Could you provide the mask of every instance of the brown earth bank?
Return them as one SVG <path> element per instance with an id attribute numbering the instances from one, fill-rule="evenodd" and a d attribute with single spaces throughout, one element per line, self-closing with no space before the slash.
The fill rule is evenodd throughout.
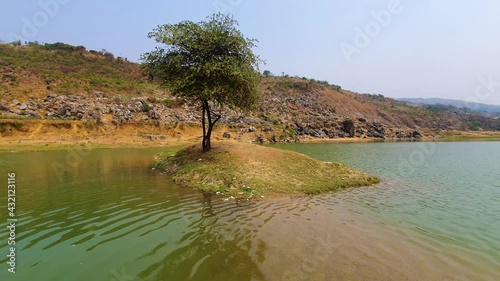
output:
<path id="1" fill-rule="evenodd" d="M 128 147 L 176 147 L 180 148 L 195 143 L 201 142 L 202 132 L 199 123 L 181 123 L 167 124 L 155 121 L 145 122 L 130 122 L 117 125 L 109 122 L 54 120 L 36 120 L 0 119 L 0 152 L 30 150 L 43 150 L 73 148 L 105 148 Z M 306 143 L 317 142 L 364 142 L 379 141 L 381 139 L 356 137 L 350 138 L 335 138 L 329 139 L 307 136 L 297 136 L 293 138 L 287 134 L 287 130 L 279 127 L 260 126 L 249 126 L 241 125 L 221 125 L 216 127 L 213 136 L 213 140 L 235 140 L 251 143 L 296 142 Z M 444 131 L 437 135 L 424 130 L 422 140 L 428 141 L 500 140 L 500 132 L 485 132 Z M 400 140 L 397 138 L 389 138 L 384 141 Z M 278 133 L 282 137 L 275 137 Z M 283 138 L 283 134 L 288 136 Z"/>

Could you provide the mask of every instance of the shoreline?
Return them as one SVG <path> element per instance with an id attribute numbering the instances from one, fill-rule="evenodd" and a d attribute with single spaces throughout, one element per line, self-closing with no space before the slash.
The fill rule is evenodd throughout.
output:
<path id="1" fill-rule="evenodd" d="M 166 140 L 156 140 L 152 141 L 140 136 L 134 135 L 102 135 L 98 136 L 81 137 L 67 136 L 51 136 L 30 138 L 29 136 L 17 137 L 0 137 L 0 153 L 31 152 L 76 149 L 103 149 L 126 148 L 176 148 L 180 149 L 187 146 L 200 143 L 200 137 L 195 137 L 191 135 L 178 137 L 175 139 L 171 138 Z M 390 143 L 413 142 L 477 142 L 500 141 L 500 132 L 490 132 L 491 134 L 478 135 L 464 134 L 460 133 L 435 138 L 424 138 L 420 140 L 366 139 L 359 138 L 329 139 L 305 138 L 291 144 L 301 144 L 328 143 L 336 144 L 341 143 Z M 214 140 L 219 141 L 233 141 L 231 140 L 225 140 L 221 137 L 215 137 Z M 250 140 L 241 140 L 242 143 L 250 143 Z M 279 142 L 278 144 L 290 144 L 285 142 Z M 272 145 L 273 143 L 267 144 Z"/>
<path id="2" fill-rule="evenodd" d="M 198 123 L 183 123 L 167 125 L 156 123 L 127 123 L 116 125 L 105 123 L 97 125 L 78 121 L 54 120 L 27 120 L 1 119 L 0 124 L 10 124 L 0 132 L 0 153 L 28 151 L 38 151 L 76 149 L 121 148 L 135 148 L 139 147 L 148 148 L 161 147 L 178 149 L 201 142 L 201 129 Z M 395 139 L 391 138 L 383 139 L 358 137 L 329 139 L 306 136 L 299 136 L 295 142 L 290 139 L 276 143 L 366 143 L 383 142 L 387 143 L 400 142 L 417 142 L 494 141 L 500 141 L 500 132 L 496 131 L 445 131 L 437 134 L 425 129 L 422 139 Z M 241 133 L 241 128 L 222 124 L 215 127 L 212 137 L 214 141 L 237 141 L 243 143 L 258 143 L 259 137 L 265 139 L 266 143 L 274 144 L 268 141 L 276 132 L 265 133 L 259 132 L 249 132 Z M 230 138 L 223 137 L 226 132 L 231 134 Z"/>

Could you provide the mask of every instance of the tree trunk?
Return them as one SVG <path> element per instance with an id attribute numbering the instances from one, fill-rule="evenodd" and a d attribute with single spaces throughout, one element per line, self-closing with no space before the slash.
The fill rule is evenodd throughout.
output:
<path id="1" fill-rule="evenodd" d="M 221 116 L 219 115 L 214 114 L 211 110 L 209 104 L 207 100 L 202 100 L 202 119 L 203 135 L 203 139 L 202 144 L 203 152 L 209 152 L 211 149 L 211 136 L 215 123 L 220 120 Z M 212 121 L 212 115 L 215 115 L 215 117 Z M 208 129 L 207 127 L 208 124 Z"/>
<path id="2" fill-rule="evenodd" d="M 207 129 L 206 128 L 206 117 L 207 110 L 205 105 L 205 101 L 202 101 L 202 119 L 203 137 L 202 144 L 203 152 L 208 152 L 210 149 L 210 147 L 207 147 L 206 138 L 207 134 L 206 133 Z"/>

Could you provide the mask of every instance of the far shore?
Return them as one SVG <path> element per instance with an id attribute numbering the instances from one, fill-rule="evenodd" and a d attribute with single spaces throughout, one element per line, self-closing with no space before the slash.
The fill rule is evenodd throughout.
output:
<path id="1" fill-rule="evenodd" d="M 28 151 L 67 150 L 78 149 L 115 148 L 161 148 L 180 149 L 201 142 L 201 127 L 197 124 L 182 124 L 174 128 L 160 128 L 156 125 L 148 124 L 126 124 L 117 129 L 113 126 L 105 125 L 101 128 L 89 130 L 76 121 L 60 121 L 61 125 L 58 127 L 42 128 L 43 122 L 30 122 L 15 120 L 10 120 L 23 124 L 24 128 L 10 132 L 1 132 L 0 137 L 0 153 Z M 447 141 L 500 141 L 500 132 L 479 131 L 475 132 L 467 131 L 444 131 L 437 134 L 427 130 L 422 139 L 413 141 L 432 141 L 436 142 Z M 241 143 L 258 143 L 257 139 L 260 132 L 238 135 L 236 129 L 221 125 L 216 128 L 213 134 L 213 141 L 235 140 L 236 136 Z M 310 137 L 299 137 L 295 143 L 358 143 L 381 142 L 406 142 L 410 140 L 363 138 L 346 138 L 326 139 Z M 231 138 L 224 138 L 224 132 L 231 132 Z M 268 139 L 269 134 L 263 137 Z M 0 120 L 4 122 L 9 120 Z"/>

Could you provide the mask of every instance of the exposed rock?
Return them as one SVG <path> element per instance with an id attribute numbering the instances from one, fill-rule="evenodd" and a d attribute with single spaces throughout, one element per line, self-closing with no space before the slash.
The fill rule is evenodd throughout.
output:
<path id="1" fill-rule="evenodd" d="M 227 138 L 227 139 L 231 138 L 231 134 L 228 132 L 224 132 L 223 137 L 223 138 Z"/>
<path id="2" fill-rule="evenodd" d="M 365 134 L 367 132 L 360 126 L 359 125 L 356 129 L 356 136 L 360 137 L 361 136 Z"/>
<path id="3" fill-rule="evenodd" d="M 265 142 L 264 136 L 261 134 L 257 137 L 257 142 L 261 144 L 264 144 Z"/>
<path id="4" fill-rule="evenodd" d="M 9 108 L 4 104 L 0 104 L 0 110 L 3 111 L 9 111 Z"/>
<path id="5" fill-rule="evenodd" d="M 157 135 L 147 134 L 149 135 L 145 135 L 145 137 L 152 141 L 159 140 L 165 140 L 168 138 L 164 135 Z"/>
<path id="6" fill-rule="evenodd" d="M 353 121 L 349 120 L 345 120 L 342 124 L 342 131 L 348 134 L 349 137 L 354 137 L 355 135 L 355 129 Z"/>
<path id="7" fill-rule="evenodd" d="M 38 119 L 42 118 L 41 117 L 38 113 L 31 111 L 29 111 L 28 114 L 32 117 Z"/>
<path id="8" fill-rule="evenodd" d="M 422 137 L 421 133 L 417 131 L 413 131 L 415 132 L 412 132 L 412 137 L 416 139 L 421 139 Z"/>
<path id="9" fill-rule="evenodd" d="M 263 128 L 260 130 L 263 132 L 269 132 L 273 131 L 273 128 L 271 126 L 267 126 Z"/>
<path id="10" fill-rule="evenodd" d="M 369 128 L 367 135 L 368 137 L 384 139 L 385 137 L 385 135 L 376 131 L 372 128 L 370 130 Z"/>
<path id="11" fill-rule="evenodd" d="M 57 115 L 62 118 L 66 115 L 66 107 L 64 106 L 58 109 L 60 110 L 57 111 Z"/>

